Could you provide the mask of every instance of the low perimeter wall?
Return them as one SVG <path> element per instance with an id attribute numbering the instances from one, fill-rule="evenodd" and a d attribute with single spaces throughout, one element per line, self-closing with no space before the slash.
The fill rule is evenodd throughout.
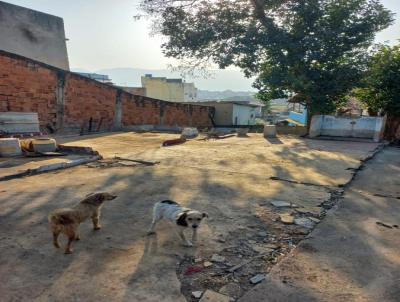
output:
<path id="1" fill-rule="evenodd" d="M 212 126 L 209 116 L 212 107 L 188 104 L 173 103 L 128 93 L 117 87 L 101 83 L 91 79 L 11 53 L 0 51 L 0 112 L 37 112 L 39 116 L 40 127 L 51 131 L 64 130 L 86 130 L 98 131 L 123 129 L 138 125 L 148 125 L 178 127 L 188 126 L 201 127 L 208 127 Z"/>
<path id="2" fill-rule="evenodd" d="M 343 137 L 365 138 L 373 140 L 377 142 L 382 140 L 385 123 L 385 117 L 370 117 L 350 118 L 338 117 L 327 115 L 314 115 L 312 119 L 309 133 L 310 137 L 324 136 Z"/>

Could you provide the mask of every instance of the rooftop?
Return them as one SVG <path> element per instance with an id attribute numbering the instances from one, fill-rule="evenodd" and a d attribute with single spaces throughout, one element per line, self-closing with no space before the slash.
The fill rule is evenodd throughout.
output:
<path id="1" fill-rule="evenodd" d="M 367 157 L 377 144 L 365 143 L 309 140 L 284 136 L 266 141 L 260 134 L 251 134 L 246 138 L 233 137 L 221 140 L 201 140 L 202 137 L 171 147 L 161 147 L 162 141 L 179 137 L 175 134 L 149 133 L 107 133 L 98 135 L 57 137 L 58 142 L 76 146 L 89 146 L 100 152 L 104 160 L 73 168 L 7 181 L 2 186 L 0 209 L 2 229 L 7 236 L 1 239 L 0 256 L 4 259 L 1 272 L 14 278 L 3 278 L 3 298 L 6 302 L 16 297 L 22 300 L 29 300 L 34 292 L 38 300 L 67 300 L 81 297 L 82 301 L 138 301 L 145 297 L 152 301 L 186 301 L 190 296 L 191 288 L 205 288 L 214 282 L 220 287 L 226 284 L 225 274 L 216 274 L 225 263 L 216 263 L 195 276 L 185 273 L 193 264 L 186 259 L 210 259 L 213 254 L 223 255 L 232 265 L 251 259 L 257 253 L 252 249 L 279 246 L 279 253 L 289 253 L 288 235 L 294 245 L 305 235 L 289 235 L 300 227 L 295 225 L 287 226 L 278 221 L 278 211 L 269 202 L 276 200 L 295 202 L 301 208 L 321 211 L 320 205 L 330 199 L 332 188 L 348 182 L 362 159 Z M 98 232 L 92 232 L 90 222 L 83 223 L 80 228 L 82 241 L 74 243 L 74 255 L 65 256 L 51 245 L 51 237 L 47 229 L 47 216 L 50 211 L 62 207 L 70 207 L 89 193 L 100 190 L 115 193 L 118 198 L 104 205 L 101 218 L 103 228 Z M 208 212 L 210 218 L 200 226 L 198 247 L 190 249 L 181 246 L 174 232 L 168 231 L 168 223 L 160 222 L 156 236 L 145 236 L 150 223 L 153 203 L 165 199 L 173 199 L 186 206 Z M 245 270 L 271 269 L 274 264 L 260 258 L 253 260 Z M 242 291 L 251 287 L 247 276 L 238 279 Z M 160 164 L 144 165 L 131 160 L 143 160 Z M 39 162 L 42 158 L 31 158 Z"/>

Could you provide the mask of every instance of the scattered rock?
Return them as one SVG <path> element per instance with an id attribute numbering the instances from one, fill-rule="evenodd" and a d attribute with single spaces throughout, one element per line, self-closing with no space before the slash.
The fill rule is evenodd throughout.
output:
<path id="1" fill-rule="evenodd" d="M 279 246 L 275 244 L 268 243 L 268 244 L 263 245 L 267 248 L 271 249 L 275 249 L 279 248 Z"/>
<path id="2" fill-rule="evenodd" d="M 233 283 L 229 283 L 222 287 L 219 291 L 219 293 L 232 297 L 237 297 L 241 296 L 241 289 L 239 285 L 240 284 L 235 283 L 231 282 Z"/>
<path id="3" fill-rule="evenodd" d="M 219 234 L 216 239 L 216 241 L 223 243 L 227 242 L 226 241 L 223 235 L 221 234 Z"/>
<path id="4" fill-rule="evenodd" d="M 266 245 L 262 244 L 258 244 L 256 245 L 252 245 L 252 249 L 257 252 L 260 253 L 270 253 L 274 251 L 274 249 L 268 248 Z"/>
<path id="5" fill-rule="evenodd" d="M 297 225 L 304 227 L 308 229 L 310 229 L 314 227 L 314 222 L 313 222 L 308 218 L 296 218 L 295 220 L 294 218 L 294 223 Z"/>
<path id="6" fill-rule="evenodd" d="M 293 215 L 292 217 L 289 213 L 285 213 L 283 214 L 279 214 L 280 221 L 285 224 L 293 224 L 295 219 L 294 219 Z"/>
<path id="7" fill-rule="evenodd" d="M 277 201 L 272 201 L 271 204 L 276 207 L 278 208 L 287 207 L 295 207 L 297 206 L 290 202 L 275 200 Z"/>
<path id="8" fill-rule="evenodd" d="M 251 244 L 254 244 L 258 242 L 254 240 L 249 240 L 247 241 Z"/>
<path id="9" fill-rule="evenodd" d="M 308 219 L 315 223 L 319 223 L 320 221 L 320 219 L 313 217 L 308 217 Z"/>
<path id="10" fill-rule="evenodd" d="M 256 234 L 259 236 L 264 237 L 268 236 L 268 233 L 263 231 L 261 231 Z"/>
<path id="11" fill-rule="evenodd" d="M 203 263 L 203 266 L 207 268 L 208 267 L 212 266 L 214 264 L 212 262 L 206 261 Z"/>
<path id="12" fill-rule="evenodd" d="M 202 291 L 194 291 L 193 293 L 192 291 L 192 296 L 197 299 L 201 298 L 201 297 L 203 293 Z"/>
<path id="13" fill-rule="evenodd" d="M 200 302 L 230 302 L 230 297 L 227 296 L 210 290 L 206 290 L 201 299 L 200 298 Z"/>
<path id="14" fill-rule="evenodd" d="M 253 229 L 258 227 L 258 225 L 250 224 L 252 225 L 247 225 L 247 227 Z"/>
<path id="15" fill-rule="evenodd" d="M 303 208 L 298 208 L 295 210 L 299 213 L 304 214 L 308 214 L 319 217 L 321 214 L 321 210 L 323 210 L 319 207 L 301 207 Z"/>
<path id="16" fill-rule="evenodd" d="M 195 258 L 194 261 L 194 263 L 199 263 L 203 261 L 203 259 L 201 258 Z"/>
<path id="17" fill-rule="evenodd" d="M 256 275 L 250 279 L 250 281 L 252 284 L 256 284 L 259 283 L 265 279 L 265 275 L 263 274 L 258 274 Z"/>
<path id="18" fill-rule="evenodd" d="M 305 235 L 309 234 L 310 230 L 303 227 L 301 227 L 290 231 L 289 233 L 293 235 Z"/>
<path id="19" fill-rule="evenodd" d="M 211 258 L 211 261 L 215 262 L 219 262 L 220 263 L 225 261 L 226 259 L 226 258 L 217 254 L 213 254 Z"/>

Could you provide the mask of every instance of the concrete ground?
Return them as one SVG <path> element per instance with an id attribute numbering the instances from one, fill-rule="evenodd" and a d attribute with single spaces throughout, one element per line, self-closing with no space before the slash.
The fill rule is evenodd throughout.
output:
<path id="1" fill-rule="evenodd" d="M 323 222 L 314 230 L 309 239 L 303 241 L 295 251 L 278 265 L 273 268 L 266 281 L 250 291 L 239 300 L 240 302 L 265 301 L 293 302 L 298 301 L 371 301 L 379 301 L 394 302 L 400 300 L 400 228 L 400 148 L 387 148 L 379 154 L 360 171 L 351 185 L 345 192 L 344 199 L 340 202 L 336 211 L 331 212 Z"/>
<path id="2" fill-rule="evenodd" d="M 75 154 L 69 154 L 65 156 L 53 156 L 23 157 L 25 156 L 17 157 L 0 157 L 0 179 L 3 178 L 10 177 L 17 174 L 25 172 L 28 170 L 36 169 L 44 166 L 51 165 L 59 163 L 68 163 L 75 160 L 80 159 L 89 158 L 89 155 Z"/>
<path id="3" fill-rule="evenodd" d="M 207 141 L 193 140 L 181 145 L 166 148 L 160 147 L 163 140 L 177 137 L 175 135 L 151 133 L 115 133 L 95 136 L 58 138 L 59 142 L 92 147 L 105 157 L 104 162 L 9 181 L 0 183 L 0 290 L 2 301 L 184 301 L 190 299 L 190 291 L 210 288 L 217 291 L 226 284 L 234 282 L 240 286 L 238 292 L 230 295 L 237 298 L 250 288 L 248 279 L 257 273 L 265 273 L 303 238 L 305 233 L 296 226 L 282 224 L 278 219 L 280 211 L 270 205 L 271 200 L 281 200 L 293 202 L 303 209 L 310 209 L 323 217 L 323 204 L 331 199 L 332 190 L 348 182 L 362 159 L 369 155 L 378 145 L 370 143 L 320 141 L 286 137 L 268 141 L 256 134 L 249 137 Z M 51 235 L 48 229 L 47 215 L 53 209 L 72 205 L 91 192 L 100 190 L 114 192 L 119 197 L 104 206 L 102 218 L 103 229 L 93 233 L 88 222 L 81 226 L 82 241 L 75 243 L 73 255 L 65 255 L 51 245 Z M 198 247 L 190 248 L 182 247 L 176 235 L 170 232 L 166 222 L 159 225 L 157 236 L 145 236 L 151 217 L 152 203 L 170 197 L 186 206 L 208 211 L 210 218 L 200 227 Z M 275 245 L 272 256 L 232 275 L 224 274 L 225 268 L 257 255 L 255 246 Z M 222 264 L 216 263 L 197 275 L 188 276 L 185 272 L 194 258 L 209 259 L 215 252 L 228 259 Z M 116 155 L 122 158 L 161 161 L 159 165 L 147 166 L 138 164 L 127 165 L 111 159 Z M 290 210 L 290 214 L 299 217 L 303 214 Z"/>

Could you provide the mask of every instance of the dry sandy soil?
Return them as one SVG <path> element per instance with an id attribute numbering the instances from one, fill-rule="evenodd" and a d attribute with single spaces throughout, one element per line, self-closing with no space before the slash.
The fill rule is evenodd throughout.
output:
<path id="1" fill-rule="evenodd" d="M 104 160 L 98 163 L 9 181 L 0 183 L 0 292 L 2 301 L 178 301 L 195 300 L 190 296 L 192 291 L 210 289 L 223 292 L 236 300 L 252 287 L 248 279 L 259 273 L 265 273 L 307 235 L 309 229 L 296 225 L 286 225 L 279 221 L 279 213 L 287 213 L 297 217 L 312 217 L 321 219 L 342 191 L 339 187 L 350 181 L 361 160 L 371 154 L 378 144 L 313 140 L 285 137 L 269 141 L 258 135 L 242 138 L 230 138 L 223 140 L 192 140 L 184 144 L 170 147 L 161 147 L 162 140 L 176 138 L 176 135 L 151 133 L 113 133 L 94 136 L 58 138 L 61 143 L 92 147 L 104 156 Z M 102 218 L 102 230 L 93 233 L 88 222 L 81 226 L 82 241 L 75 243 L 73 255 L 65 255 L 51 245 L 51 235 L 48 229 L 47 216 L 52 209 L 73 205 L 88 193 L 96 191 L 110 191 L 119 197 L 105 205 Z M 151 219 L 151 209 L 154 202 L 167 198 L 175 200 L 186 206 L 207 211 L 211 217 L 200 227 L 198 246 L 191 248 L 184 248 L 166 223 L 159 223 L 156 236 L 145 236 Z M 113 160 L 114 156 L 160 162 L 156 165 L 148 166 L 127 161 Z M 275 200 L 288 201 L 296 204 L 298 208 L 277 209 L 269 203 Z M 211 258 L 214 253 L 223 256 L 224 260 L 206 268 L 203 264 Z M 248 260 L 254 260 L 233 273 L 226 272 L 230 267 Z"/>

